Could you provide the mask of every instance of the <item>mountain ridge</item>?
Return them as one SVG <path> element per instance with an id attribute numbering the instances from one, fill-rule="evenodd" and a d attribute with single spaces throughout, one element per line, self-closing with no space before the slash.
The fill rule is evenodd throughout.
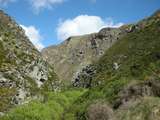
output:
<path id="1" fill-rule="evenodd" d="M 43 49 L 42 52 L 43 57 L 53 66 L 54 66 L 56 72 L 60 78 L 61 79 L 64 81 L 68 81 L 73 80 L 76 75 L 85 67 L 98 59 L 99 59 L 99 57 L 103 55 L 105 50 L 106 50 L 110 47 L 122 36 L 128 32 L 129 32 L 129 30 L 126 25 L 125 29 L 123 28 L 104 28 L 97 33 L 89 34 L 80 36 L 76 36 L 70 37 L 66 40 L 60 44 L 55 46 L 50 46 L 46 48 Z"/>

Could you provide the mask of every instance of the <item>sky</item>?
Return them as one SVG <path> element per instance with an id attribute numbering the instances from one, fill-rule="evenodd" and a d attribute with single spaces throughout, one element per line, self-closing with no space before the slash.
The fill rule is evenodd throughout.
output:
<path id="1" fill-rule="evenodd" d="M 160 0 L 0 0 L 0 9 L 4 10 L 8 14 L 13 17 L 20 26 L 24 29 L 26 34 L 32 42 L 37 48 L 38 50 L 42 50 L 45 47 L 59 44 L 69 37 L 71 36 L 87 34 L 97 32 L 104 27 L 118 27 L 124 24 L 134 23 L 146 17 L 151 15 L 160 8 Z"/>

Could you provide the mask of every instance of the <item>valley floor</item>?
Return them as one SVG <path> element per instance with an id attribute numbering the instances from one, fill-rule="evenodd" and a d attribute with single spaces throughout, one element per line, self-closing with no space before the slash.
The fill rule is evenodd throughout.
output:
<path id="1" fill-rule="evenodd" d="M 69 108 L 76 100 L 79 97 L 85 92 L 88 90 L 82 89 L 77 89 L 75 90 L 70 90 L 62 92 L 51 92 L 45 93 L 43 100 L 35 100 L 23 105 L 13 109 L 6 115 L 2 117 L 0 117 L 0 120 L 59 120 L 63 119 L 63 114 L 67 108 Z"/>

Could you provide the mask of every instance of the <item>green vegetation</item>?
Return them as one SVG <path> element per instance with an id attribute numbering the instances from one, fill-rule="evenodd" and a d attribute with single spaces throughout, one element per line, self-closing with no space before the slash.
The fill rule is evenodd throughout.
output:
<path id="1" fill-rule="evenodd" d="M 82 89 L 78 89 L 76 90 L 71 90 L 57 93 L 55 92 L 51 92 L 45 93 L 44 98 L 40 101 L 32 101 L 27 104 L 23 105 L 11 110 L 7 115 L 1 118 L 0 119 L 3 120 L 61 120 L 63 116 L 63 112 L 70 106 L 72 105 L 75 100 L 85 92 L 87 91 Z"/>
<path id="2" fill-rule="evenodd" d="M 0 67 L 4 61 L 5 57 L 5 53 L 3 49 L 3 46 L 0 42 Z"/>
<path id="3" fill-rule="evenodd" d="M 160 22 L 153 22 L 153 23 L 143 29 L 137 30 L 134 32 L 128 34 L 111 47 L 105 54 L 95 65 L 97 68 L 97 72 L 92 81 L 92 84 L 96 84 L 101 81 L 101 85 L 96 87 L 92 88 L 77 100 L 74 105 L 73 104 L 69 110 L 65 113 L 67 117 L 69 113 L 70 114 L 74 115 L 75 119 L 81 120 L 85 120 L 86 118 L 86 111 L 89 105 L 93 103 L 98 100 L 99 101 L 106 101 L 113 105 L 115 100 L 118 98 L 118 93 L 128 85 L 129 83 L 135 81 L 136 83 L 156 78 L 160 79 L 159 78 L 160 64 L 160 38 L 159 34 L 160 32 L 159 25 L 160 27 Z M 118 70 L 114 69 L 114 63 L 117 63 L 119 66 Z"/>

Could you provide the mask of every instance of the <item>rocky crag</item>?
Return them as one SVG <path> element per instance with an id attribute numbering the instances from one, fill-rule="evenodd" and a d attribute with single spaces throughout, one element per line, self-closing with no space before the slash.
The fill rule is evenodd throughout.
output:
<path id="1" fill-rule="evenodd" d="M 0 11 L 0 112 L 5 111 L 10 107 L 15 104 L 20 104 L 27 101 L 27 100 L 36 95 L 38 95 L 37 93 L 41 91 L 41 89 L 48 89 L 52 90 L 56 89 L 56 85 L 54 85 L 59 83 L 57 81 L 58 79 L 52 68 L 41 56 L 41 55 L 26 36 L 24 30 L 10 17 L 2 11 Z"/>
<path id="2" fill-rule="evenodd" d="M 132 31 L 132 29 L 133 29 L 131 25 L 126 25 L 124 28 L 124 26 L 120 28 L 104 28 L 97 33 L 90 34 L 81 36 L 76 36 L 70 37 L 62 43 L 59 45 L 55 46 L 51 46 L 46 48 L 42 50 L 42 54 L 45 59 L 53 66 L 54 66 L 56 72 L 60 78 L 64 81 L 74 81 L 77 77 L 80 72 L 92 63 L 96 61 L 103 55 L 104 55 L 104 52 L 109 48 L 117 41 L 123 36 L 128 33 Z"/>
<path id="3" fill-rule="evenodd" d="M 85 85 L 76 85 L 75 81 L 78 81 L 81 73 L 86 69 L 89 68 L 90 65 L 98 60 L 99 60 L 99 58 L 103 56 L 106 50 L 108 49 L 121 38 L 127 34 L 132 32 L 137 29 L 140 29 L 140 25 L 142 27 L 144 23 L 145 19 L 141 24 L 136 24 L 124 25 L 118 28 L 104 28 L 97 33 L 89 34 L 88 35 L 76 36 L 70 37 L 59 45 L 55 46 L 51 46 L 43 49 L 42 52 L 43 57 L 54 67 L 56 72 L 60 78 L 62 80 L 67 82 L 65 83 L 71 83 L 75 85 L 73 86 L 87 86 Z M 118 67 L 116 63 L 115 62 L 115 67 Z"/>
<path id="4" fill-rule="evenodd" d="M 97 65 L 97 62 L 95 62 L 100 60 L 98 59 L 95 61 L 91 63 L 93 64 L 90 64 L 82 68 L 80 71 L 76 72 L 76 77 L 75 75 L 73 79 L 72 80 L 72 85 L 76 87 L 81 87 L 88 88 L 94 86 L 100 85 L 101 83 L 101 81 L 92 82 L 92 80 L 97 71 L 97 68 L 98 70 L 96 63 Z M 150 17 L 144 19 L 134 24 L 132 24 L 124 25 L 119 28 L 116 28 L 121 30 L 121 35 L 118 40 L 124 37 L 137 31 L 143 30 L 144 28 L 149 27 L 154 23 L 158 22 L 159 21 L 158 17 L 159 19 L 159 11 L 156 12 Z M 112 68 L 110 69 L 118 70 L 120 67 L 120 63 L 115 61 L 112 64 Z M 104 54 L 99 58 L 103 58 L 105 54 L 104 52 Z M 118 41 L 111 45 L 117 44 Z M 107 49 L 112 48 L 112 46 L 111 46 L 108 48 Z M 123 56 L 122 54 L 122 57 L 126 57 L 128 56 Z M 106 52 L 108 50 L 104 51 Z M 93 57 L 92 59 L 94 59 Z"/>

